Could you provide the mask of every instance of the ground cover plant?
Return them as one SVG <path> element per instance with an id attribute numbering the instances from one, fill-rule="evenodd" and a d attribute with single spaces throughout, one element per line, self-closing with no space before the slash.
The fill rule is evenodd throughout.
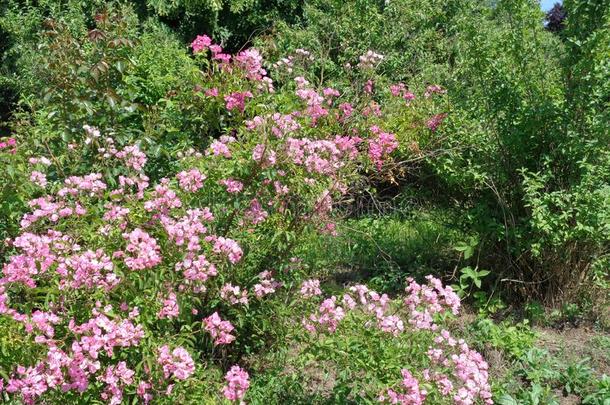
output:
<path id="1" fill-rule="evenodd" d="M 568 0 L 556 5 L 545 19 L 536 1 L 277 1 L 8 1 L 0 5 L 0 135 L 0 398 L 4 404 L 60 403 L 447 404 L 608 404 L 610 400 L 609 311 L 610 150 L 608 116 L 610 18 L 608 1 Z"/>

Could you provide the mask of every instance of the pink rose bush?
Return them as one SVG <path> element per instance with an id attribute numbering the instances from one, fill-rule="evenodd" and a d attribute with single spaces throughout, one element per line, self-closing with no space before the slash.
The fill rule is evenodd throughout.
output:
<path id="1" fill-rule="evenodd" d="M 48 156 L 29 156 L 33 169 L 23 178 L 35 190 L 26 212 L 17 225 L 19 233 L 5 242 L 7 255 L 0 278 L 0 317 L 19 337 L 15 352 L 29 352 L 0 381 L 6 394 L 24 403 L 59 403 L 68 396 L 76 401 L 117 404 L 129 402 L 157 403 L 202 387 L 196 381 L 215 387 L 215 397 L 237 402 L 247 399 L 251 376 L 241 362 L 251 331 L 270 317 L 265 308 L 277 295 L 290 300 L 304 312 L 302 324 L 310 337 L 336 333 L 348 317 L 367 317 L 364 328 L 375 328 L 390 340 L 409 332 L 438 333 L 440 317 L 457 315 L 460 299 L 434 277 L 423 287 L 410 279 L 402 313 L 395 312 L 397 302 L 362 285 L 352 286 L 344 296 L 324 298 L 321 281 L 290 270 L 291 256 L 305 232 L 337 235 L 335 208 L 362 174 L 370 170 L 382 173 L 400 145 L 397 136 L 382 127 L 383 107 L 354 104 L 342 99 L 341 89 L 317 88 L 302 76 L 293 77 L 281 90 L 270 77 L 261 54 L 252 48 L 231 56 L 204 34 L 190 44 L 195 58 L 207 67 L 199 87 L 228 124 L 220 137 L 201 150 L 181 151 L 171 158 L 174 171 L 157 180 L 150 180 L 145 146 L 136 142 L 121 144 L 120 137 L 85 123 L 79 140 L 65 147 L 93 155 L 101 170 L 85 173 Z M 464 343 L 442 330 L 429 350 L 430 370 L 425 376 L 403 369 L 402 380 L 379 394 L 379 399 L 393 403 L 420 403 L 429 395 L 421 385 L 432 386 L 464 405 L 480 399 L 490 404 L 485 361 Z M 372 51 L 360 58 L 362 70 L 370 70 L 384 59 Z M 295 67 L 299 60 L 309 60 L 310 53 L 304 50 L 276 66 Z M 0 143 L 0 153 L 15 154 L 17 142 L 11 138 Z"/>

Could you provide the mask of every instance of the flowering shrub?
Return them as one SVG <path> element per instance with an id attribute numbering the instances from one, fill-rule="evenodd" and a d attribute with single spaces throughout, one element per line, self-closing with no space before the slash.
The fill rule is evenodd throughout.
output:
<path id="1" fill-rule="evenodd" d="M 302 326 L 307 333 L 295 333 L 289 349 L 268 359 L 279 365 L 273 376 L 282 382 L 260 381 L 250 394 L 253 399 L 281 402 L 283 398 L 315 399 L 337 403 L 356 402 L 374 402 L 396 404 L 493 404 L 487 364 L 481 355 L 470 347 L 463 339 L 457 339 L 447 328 L 459 313 L 460 299 L 450 287 L 446 287 L 436 278 L 428 275 L 426 284 L 420 284 L 409 278 L 404 296 L 393 298 L 370 289 L 364 285 L 352 285 L 341 295 L 310 297 L 306 300 L 294 301 L 290 313 L 303 313 Z M 324 378 L 323 388 L 318 389 L 319 378 Z M 312 286 L 310 279 L 302 287 Z"/>
<path id="2" fill-rule="evenodd" d="M 139 143 L 122 145 L 111 135 L 84 123 L 82 143 L 72 145 L 99 160 L 108 171 L 78 174 L 45 156 L 31 156 L 35 165 L 26 178 L 38 189 L 20 223 L 19 234 L 6 242 L 12 251 L 3 267 L 0 282 L 0 313 L 35 351 L 23 364 L 14 364 L 3 384 L 7 393 L 28 403 L 69 397 L 118 404 L 131 395 L 143 402 L 171 400 L 176 386 L 185 399 L 197 394 L 188 382 L 207 366 L 226 370 L 225 385 L 209 395 L 242 401 L 250 384 L 249 373 L 234 363 L 248 350 L 262 346 L 247 331 L 269 316 L 264 309 L 278 292 L 307 307 L 323 293 L 318 279 L 303 280 L 300 272 L 292 272 L 290 256 L 304 231 L 335 234 L 334 208 L 363 170 L 383 171 L 398 145 L 395 135 L 380 128 L 381 106 L 340 104 L 341 91 L 327 87 L 321 92 L 300 75 L 278 93 L 263 66 L 261 54 L 252 48 L 231 56 L 208 37 L 200 36 L 191 44 L 195 60 L 207 67 L 205 81 L 199 85 L 206 103 L 216 104 L 233 127 L 203 150 L 179 154 L 176 173 L 153 182 L 146 174 L 147 156 Z M 333 333 L 352 312 L 370 315 L 380 331 L 394 338 L 406 331 L 404 320 L 390 312 L 391 300 L 361 285 L 352 287 L 349 294 L 325 299 L 317 310 L 304 317 L 303 327 L 311 333 Z M 427 381 L 439 381 L 442 389 L 466 401 L 479 397 L 488 400 L 484 362 L 461 341 L 457 352 L 452 337 L 441 334 L 447 350 L 431 355 L 441 371 L 432 373 Z M 427 287 L 411 281 L 407 301 L 411 312 L 407 323 L 418 331 L 436 331 L 435 317 L 449 310 L 456 315 L 459 301 L 452 291 L 433 278 Z M 405 370 L 402 391 L 390 387 L 381 398 L 405 402 L 417 385 Z M 372 52 L 360 58 L 364 68 L 371 69 L 382 57 Z M 222 381 L 213 374 L 199 378 L 219 387 Z M 422 401 L 427 392 L 418 391 Z"/>

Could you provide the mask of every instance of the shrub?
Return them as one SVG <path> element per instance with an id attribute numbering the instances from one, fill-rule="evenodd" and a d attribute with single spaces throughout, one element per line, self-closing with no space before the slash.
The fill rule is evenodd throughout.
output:
<path id="1" fill-rule="evenodd" d="M 249 373 L 236 364 L 245 353 L 259 351 L 273 335 L 253 332 L 271 315 L 265 304 L 275 292 L 304 279 L 291 255 L 305 229 L 334 234 L 333 206 L 363 171 L 382 171 L 397 144 L 394 135 L 379 128 L 377 115 L 367 115 L 359 105 L 348 109 L 336 100 L 340 93 L 328 87 L 320 94 L 302 77 L 295 78 L 296 84 L 276 93 L 257 50 L 252 48 L 230 56 L 204 35 L 192 42 L 193 60 L 205 69 L 194 100 L 220 111 L 232 128 L 201 152 L 191 151 L 176 153 L 176 174 L 153 181 L 144 173 L 148 158 L 141 143 L 128 143 L 115 134 L 85 123 L 70 139 L 52 139 L 61 157 L 33 155 L 26 136 L 15 154 L 30 164 L 23 172 L 33 188 L 30 210 L 21 218 L 19 234 L 8 241 L 11 253 L 2 269 L 0 310 L 10 321 L 2 326 L 25 343 L 16 352 L 31 351 L 27 358 L 16 356 L 21 365 L 8 364 L 5 391 L 31 403 L 38 399 L 122 402 L 124 396 L 136 396 L 145 402 L 165 396 L 172 401 L 219 396 L 221 370 L 229 368 L 222 391 L 228 400 L 241 400 L 250 384 Z M 411 282 L 407 303 L 414 328 L 436 330 L 435 313 L 443 313 L 445 304 L 457 315 L 458 297 L 433 278 L 427 288 Z M 367 312 L 365 295 L 379 304 L 374 313 L 382 330 L 398 336 L 405 328 L 398 316 L 386 314 L 389 297 L 366 291 L 362 285 L 356 289 Z M 303 326 L 312 332 L 319 326 L 332 332 L 345 313 L 333 299 L 324 300 L 318 315 L 310 315 Z M 461 345 L 462 357 L 481 364 L 480 388 L 456 395 L 487 397 L 485 364 L 478 354 Z M 304 299 L 320 294 L 319 283 L 311 279 L 300 288 Z M 403 370 L 404 390 L 417 384 L 410 373 Z M 389 398 L 410 394 L 390 389 Z M 457 359 L 455 378 L 472 378 L 461 374 Z M 60 120 L 76 125 L 78 115 Z M 76 160 L 76 156 L 88 156 L 87 166 Z M 9 159 L 16 142 L 7 142 Z"/>

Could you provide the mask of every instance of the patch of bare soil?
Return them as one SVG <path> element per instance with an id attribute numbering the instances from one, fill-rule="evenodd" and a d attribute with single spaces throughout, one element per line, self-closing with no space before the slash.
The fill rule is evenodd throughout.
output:
<path id="1" fill-rule="evenodd" d="M 534 328 L 539 335 L 539 346 L 546 349 L 552 354 L 566 363 L 574 363 L 589 359 L 588 365 L 599 375 L 605 374 L 610 375 L 610 334 L 602 333 L 586 327 L 580 327 L 561 330 L 549 328 Z"/>

